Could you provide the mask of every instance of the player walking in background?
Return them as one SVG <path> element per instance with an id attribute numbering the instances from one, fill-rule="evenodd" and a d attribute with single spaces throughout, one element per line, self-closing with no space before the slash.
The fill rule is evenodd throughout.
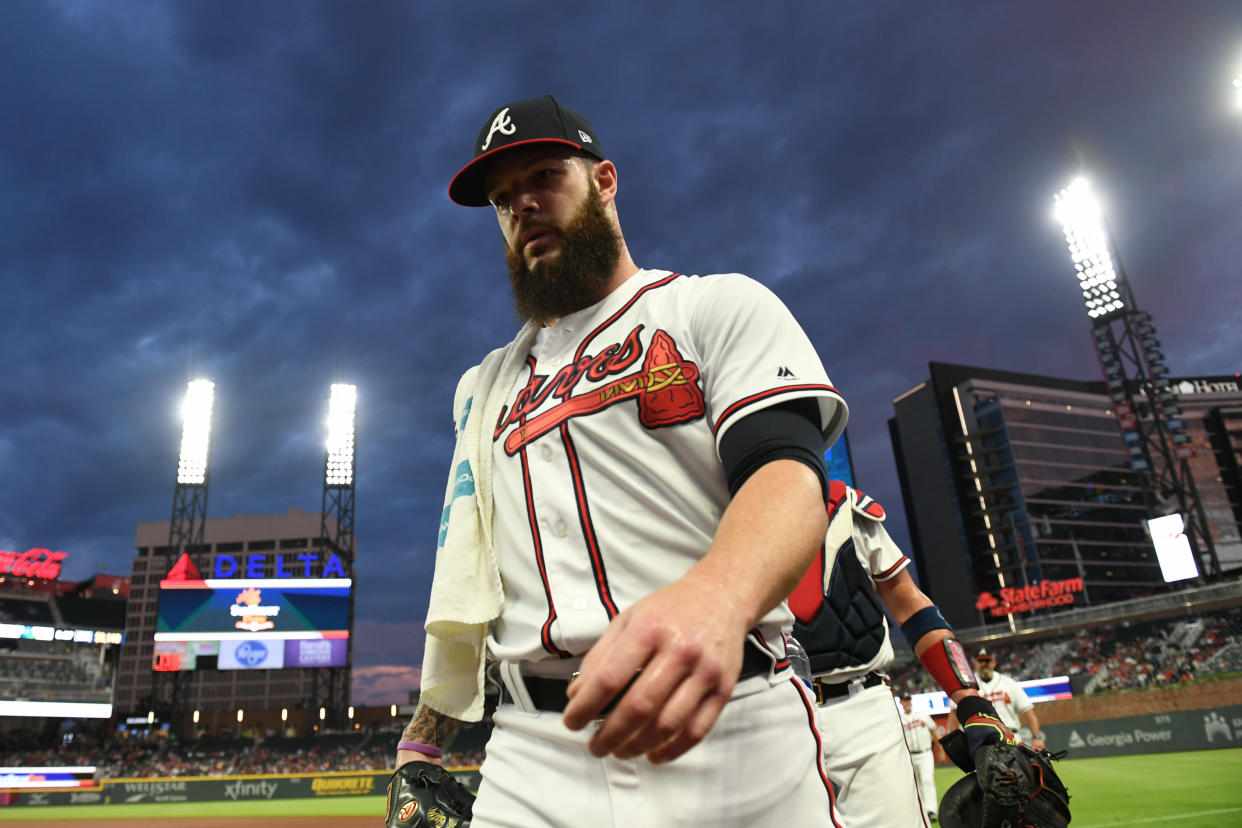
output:
<path id="1" fill-rule="evenodd" d="M 918 794 L 929 819 L 935 821 L 938 799 L 934 775 L 935 762 L 934 753 L 934 744 L 937 734 L 934 722 L 926 713 L 913 711 L 911 697 L 905 694 L 901 699 L 902 713 L 901 718 L 905 736 L 905 742 L 914 765 Z"/>
<path id="2" fill-rule="evenodd" d="M 825 764 L 837 789 L 840 814 L 850 828 L 895 828 L 927 825 L 927 814 L 937 811 L 936 799 L 921 801 L 900 715 L 882 672 L 894 658 L 884 609 L 892 614 L 919 658 L 947 694 L 974 712 L 966 727 L 973 748 L 1007 738 L 990 703 L 979 695 L 966 653 L 943 617 L 906 570 L 910 562 L 895 544 L 883 526 L 885 511 L 875 500 L 840 481 L 829 482 L 829 524 L 823 546 L 788 601 L 795 616 L 794 634 L 807 652 L 825 738 Z"/>
<path id="3" fill-rule="evenodd" d="M 1034 705 L 1018 682 L 1011 677 L 995 670 L 995 657 L 985 648 L 979 648 L 974 659 L 980 694 L 992 702 L 1002 722 L 1035 750 L 1042 750 L 1045 746 L 1044 734 L 1040 730 L 1038 719 L 1034 711 Z M 950 711 L 950 728 L 956 727 L 956 712 Z"/>
<path id="4" fill-rule="evenodd" d="M 618 173 L 586 119 L 549 96 L 501 106 L 485 120 L 468 163 L 450 185 L 450 197 L 461 205 L 493 207 L 500 225 L 521 332 L 462 378 L 453 404 L 458 443 L 452 466 L 428 618 L 421 702 L 399 746 L 397 762 L 435 761 L 459 723 L 482 715 L 484 660 L 501 689 L 474 814 L 474 825 L 606 825 L 838 826 L 811 694 L 789 670 L 782 632 L 793 621 L 785 600 L 819 548 L 826 529 L 824 448 L 841 433 L 847 412 L 806 336 L 783 304 L 763 286 L 739 274 L 699 277 L 637 267 L 624 243 L 617 212 Z"/>

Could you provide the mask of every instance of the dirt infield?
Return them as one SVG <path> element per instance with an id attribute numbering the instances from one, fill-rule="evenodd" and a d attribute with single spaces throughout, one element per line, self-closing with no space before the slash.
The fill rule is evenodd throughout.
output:
<path id="1" fill-rule="evenodd" d="M 338 816 L 330 817 L 224 817 L 204 816 L 199 818 L 171 818 L 164 817 L 144 818 L 121 817 L 116 819 L 94 818 L 89 822 L 113 822 L 122 821 L 139 826 L 159 826 L 163 828 L 381 828 L 384 822 L 383 817 Z M 42 828 L 83 828 L 83 820 L 30 821 L 25 824 Z"/>

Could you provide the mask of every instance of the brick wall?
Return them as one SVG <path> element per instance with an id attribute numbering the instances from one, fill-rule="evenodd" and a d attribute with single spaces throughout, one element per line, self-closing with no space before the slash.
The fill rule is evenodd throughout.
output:
<path id="1" fill-rule="evenodd" d="M 1181 685 L 1164 688 L 1087 696 L 1041 703 L 1034 710 L 1041 724 L 1066 723 L 1178 711 L 1194 710 L 1242 703 L 1242 677 L 1229 680 Z"/>

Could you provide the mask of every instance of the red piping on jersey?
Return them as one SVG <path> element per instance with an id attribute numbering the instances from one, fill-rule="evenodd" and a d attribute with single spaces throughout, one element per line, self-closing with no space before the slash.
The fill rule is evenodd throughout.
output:
<path id="1" fill-rule="evenodd" d="M 588 503 L 577 453 L 572 443 L 567 424 L 561 424 L 560 431 L 565 446 L 577 501 L 581 527 L 587 546 L 596 582 L 597 592 L 610 620 L 619 614 L 609 590 L 604 564 L 590 516 Z"/>
<path id="2" fill-rule="evenodd" d="M 751 629 L 748 634 L 748 638 L 756 647 L 765 652 L 773 659 L 774 663 L 772 669 L 774 673 L 787 667 L 790 663 L 787 658 L 781 658 L 777 656 L 761 633 L 756 629 Z"/>
<path id="3" fill-rule="evenodd" d="M 569 658 L 571 654 L 557 647 L 551 638 L 551 628 L 557 617 L 546 569 L 533 499 L 527 454 L 524 448 L 520 454 L 524 492 L 535 558 L 548 605 L 548 616 L 541 629 L 541 640 L 543 648 L 548 652 L 562 658 Z"/>
<path id="4" fill-rule="evenodd" d="M 577 362 L 583 355 L 591 340 L 621 317 L 644 293 L 650 290 L 664 286 L 680 276 L 680 273 L 673 273 L 656 282 L 646 285 L 638 290 L 625 304 L 584 338 L 576 351 L 573 362 Z"/>
<path id="5" fill-rule="evenodd" d="M 742 408 L 758 401 L 779 395 L 810 390 L 817 391 L 828 391 L 834 394 L 839 394 L 838 390 L 831 386 L 819 384 L 803 384 L 801 385 L 793 385 L 772 389 L 752 395 L 736 402 L 723 412 L 713 427 L 713 434 L 717 434 L 725 420 Z"/>
<path id="6" fill-rule="evenodd" d="M 882 572 L 875 575 L 874 578 L 878 580 L 883 580 L 889 577 L 902 567 L 909 563 L 909 560 L 907 556 L 903 555 L 899 561 L 889 568 Z"/>
<path id="7" fill-rule="evenodd" d="M 836 807 L 835 792 L 826 771 L 823 761 L 824 752 L 822 738 L 816 724 L 816 711 L 814 703 L 808 696 L 805 687 L 797 677 L 789 679 L 802 702 L 807 714 L 809 727 L 815 739 L 816 751 L 816 766 L 823 784 L 829 796 L 830 802 L 830 815 L 834 828 L 842 828 L 836 817 Z"/>

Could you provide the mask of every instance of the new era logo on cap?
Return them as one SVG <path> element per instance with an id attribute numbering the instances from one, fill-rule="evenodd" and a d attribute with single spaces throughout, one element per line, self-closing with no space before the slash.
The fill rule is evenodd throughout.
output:
<path id="1" fill-rule="evenodd" d="M 483 184 L 487 169 L 497 153 L 514 146 L 538 143 L 557 143 L 567 145 L 602 160 L 606 157 L 591 126 L 584 116 L 564 106 L 552 94 L 513 102 L 494 110 L 479 132 L 473 150 L 473 159 L 458 172 L 449 186 L 449 196 L 453 201 L 466 206 L 484 206 L 488 204 Z"/>

